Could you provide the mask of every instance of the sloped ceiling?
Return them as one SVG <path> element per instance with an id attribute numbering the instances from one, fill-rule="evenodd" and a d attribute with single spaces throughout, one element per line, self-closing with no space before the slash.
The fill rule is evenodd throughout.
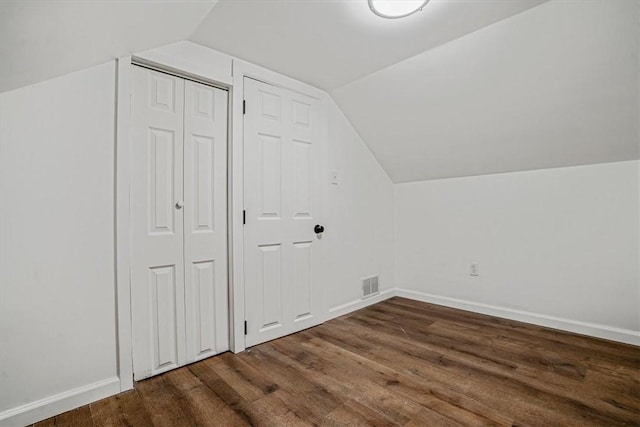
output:
<path id="1" fill-rule="evenodd" d="M 112 60 L 136 52 L 187 39 L 215 4 L 214 0 L 173 1 L 161 0 L 127 1 L 83 0 L 62 1 L 58 0 L 1 0 L 0 5 L 0 91 L 4 92 Z"/>
<path id="2" fill-rule="evenodd" d="M 635 159 L 639 151 L 638 65 L 640 0 L 431 0 L 422 12 L 401 20 L 384 20 L 370 13 L 364 0 L 142 0 L 120 1 L 94 0 L 1 0 L 0 5 L 0 88 L 3 92 L 108 61 L 114 58 L 186 39 L 247 60 L 325 89 L 331 94 L 395 183 L 410 181 Z"/>
<path id="3" fill-rule="evenodd" d="M 275 1 L 255 0 L 220 0 L 189 40 L 266 67 L 328 91 L 349 83 L 371 73 L 500 20 L 542 3 L 547 0 L 431 0 L 422 11 L 404 19 L 383 19 L 370 12 L 366 0 L 279 0 Z"/>
<path id="4" fill-rule="evenodd" d="M 334 98 L 381 163 L 394 182 L 402 182 L 638 159 L 639 152 L 639 67 L 639 2 L 626 0 L 595 0 L 591 1 L 552 1 L 396 64 L 333 91 Z"/>

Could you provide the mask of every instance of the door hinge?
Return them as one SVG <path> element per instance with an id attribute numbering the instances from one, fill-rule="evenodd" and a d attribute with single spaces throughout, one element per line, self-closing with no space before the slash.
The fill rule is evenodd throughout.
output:
<path id="1" fill-rule="evenodd" d="M 246 114 L 246 102 L 247 101 L 243 100 L 243 115 Z"/>
<path id="2" fill-rule="evenodd" d="M 243 225 L 246 225 L 246 210 L 243 210 Z"/>
<path id="3" fill-rule="evenodd" d="M 245 319 L 244 324 L 244 335 L 247 335 L 248 325 L 247 327 L 247 322 Z"/>

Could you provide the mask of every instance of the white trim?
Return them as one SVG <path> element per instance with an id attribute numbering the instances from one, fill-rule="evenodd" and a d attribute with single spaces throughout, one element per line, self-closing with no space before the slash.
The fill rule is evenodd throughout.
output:
<path id="1" fill-rule="evenodd" d="M 120 390 L 120 379 L 117 377 L 113 377 L 80 387 L 4 411 L 0 415 L 0 424 L 4 427 L 8 427 L 29 425 L 34 423 L 118 393 Z"/>
<path id="2" fill-rule="evenodd" d="M 239 88 L 238 83 L 242 84 L 242 78 L 247 77 L 252 78 L 271 85 L 284 88 L 314 98 L 321 100 L 329 96 L 326 92 L 314 87 L 277 73 L 268 69 L 239 60 L 233 59 L 232 71 L 234 87 Z"/>
<path id="3" fill-rule="evenodd" d="M 120 391 L 125 391 L 133 388 L 132 333 L 131 317 L 130 276 L 130 195 L 129 187 L 130 181 L 130 163 L 129 140 L 131 96 L 131 57 L 125 57 L 117 59 L 117 89 L 116 122 L 116 163 L 115 167 L 116 191 L 115 204 L 116 238 L 116 295 L 118 370 L 120 381 Z"/>
<path id="4" fill-rule="evenodd" d="M 329 320 L 369 306 L 391 298 L 397 295 L 395 288 L 385 290 L 374 296 L 349 302 L 329 309 Z"/>
<path id="5" fill-rule="evenodd" d="M 237 59 L 233 59 L 232 66 L 233 87 L 232 98 L 232 116 L 237 119 L 233 121 L 230 134 L 231 142 L 231 185 L 230 190 L 231 198 L 230 233 L 232 237 L 232 246 L 230 275 L 232 279 L 230 289 L 230 317 L 231 331 L 230 348 L 232 352 L 237 353 L 244 351 L 246 347 L 244 331 L 245 311 L 244 264 L 244 233 L 242 219 L 244 204 L 243 179 L 244 174 L 243 165 L 243 123 L 244 78 L 249 77 L 277 87 L 282 87 L 305 95 L 320 100 L 324 116 L 326 117 L 328 94 L 323 91 L 272 71 Z M 326 141 L 328 133 L 325 128 L 322 133 Z"/>
<path id="6" fill-rule="evenodd" d="M 229 191 L 230 199 L 229 232 L 231 237 L 229 278 L 231 285 L 229 291 L 230 308 L 229 312 L 230 332 L 230 350 L 236 354 L 245 350 L 244 321 L 244 258 L 243 225 L 242 221 L 244 205 L 243 200 L 244 196 L 243 189 L 243 113 L 242 109 L 244 96 L 243 77 L 235 73 L 235 59 L 232 63 L 233 86 L 234 90 L 230 93 L 231 105 L 230 116 L 238 119 L 232 121 L 229 136 L 231 143 L 229 149 L 231 171 L 229 175 L 230 184 Z"/>
<path id="7" fill-rule="evenodd" d="M 508 319 L 579 334 L 640 346 L 640 332 L 626 329 L 556 317 L 542 314 L 512 309 L 491 305 L 430 294 L 412 290 L 396 289 L 397 296 L 419 301 L 426 302 L 449 307 L 493 316 Z"/>
<path id="8" fill-rule="evenodd" d="M 140 56 L 133 55 L 130 57 L 132 64 L 174 76 L 182 79 L 192 81 L 227 91 L 230 85 L 222 83 L 217 80 L 202 76 L 201 75 L 167 65 L 161 62 L 157 62 Z"/>

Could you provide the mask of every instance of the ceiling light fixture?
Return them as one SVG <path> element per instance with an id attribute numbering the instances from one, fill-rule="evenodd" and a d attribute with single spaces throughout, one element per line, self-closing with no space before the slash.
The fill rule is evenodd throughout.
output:
<path id="1" fill-rule="evenodd" d="M 405 17 L 422 10 L 425 5 L 430 1 L 428 0 L 368 0 L 369 6 L 372 12 L 381 17 L 392 19 Z"/>

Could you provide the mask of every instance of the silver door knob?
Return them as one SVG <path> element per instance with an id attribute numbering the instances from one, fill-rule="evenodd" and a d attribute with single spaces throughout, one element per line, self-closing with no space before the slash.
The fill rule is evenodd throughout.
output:
<path id="1" fill-rule="evenodd" d="M 177 201 L 175 205 L 176 209 L 182 209 L 184 206 L 184 202 L 182 201 Z"/>

